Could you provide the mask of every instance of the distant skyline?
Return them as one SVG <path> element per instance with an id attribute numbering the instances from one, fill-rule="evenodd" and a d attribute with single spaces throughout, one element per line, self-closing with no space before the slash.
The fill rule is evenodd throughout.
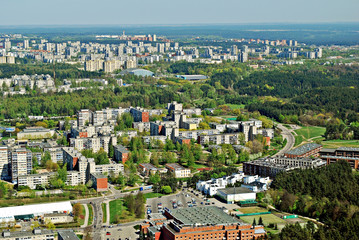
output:
<path id="1" fill-rule="evenodd" d="M 0 26 L 15 25 L 133 25 L 143 25 L 147 24 L 158 25 L 203 24 L 230 24 L 253 23 L 323 23 L 346 22 L 359 22 L 359 0 L 304 0 L 300 1 L 278 0 L 259 0 L 255 1 L 233 0 L 182 0 L 177 2 L 169 0 L 155 0 L 149 1 L 145 0 L 129 1 L 107 0 L 1 0 Z"/>

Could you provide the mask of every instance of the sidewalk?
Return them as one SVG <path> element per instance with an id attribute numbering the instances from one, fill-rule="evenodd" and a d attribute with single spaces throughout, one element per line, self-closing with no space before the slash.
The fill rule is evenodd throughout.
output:
<path id="1" fill-rule="evenodd" d="M 81 227 L 86 227 L 88 224 L 89 212 L 87 204 L 81 204 L 84 206 L 85 210 L 84 223 Z"/>

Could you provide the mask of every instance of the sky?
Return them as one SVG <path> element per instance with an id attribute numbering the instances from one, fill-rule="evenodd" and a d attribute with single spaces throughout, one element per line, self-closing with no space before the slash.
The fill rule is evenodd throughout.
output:
<path id="1" fill-rule="evenodd" d="M 131 24 L 138 25 L 148 24 L 159 25 L 189 24 L 262 23 L 317 23 L 340 22 L 359 22 L 359 0 L 240 0 L 125 0 L 10 0 L 0 0 L 0 25 L 127 25 Z"/>

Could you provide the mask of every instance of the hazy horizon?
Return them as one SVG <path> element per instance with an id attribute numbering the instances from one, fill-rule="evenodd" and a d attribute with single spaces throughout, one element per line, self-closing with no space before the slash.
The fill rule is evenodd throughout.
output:
<path id="1" fill-rule="evenodd" d="M 328 23 L 354 23 L 359 22 L 359 15 L 357 11 L 359 7 L 359 0 L 344 0 L 340 1 L 330 0 L 319 0 L 315 1 L 303 0 L 301 2 L 291 3 L 286 0 L 275 0 L 271 1 L 263 0 L 252 2 L 240 0 L 224 0 L 220 2 L 212 0 L 199 0 L 195 1 L 183 0 L 178 3 L 171 1 L 160 0 L 146 1 L 142 0 L 125 2 L 112 0 L 103 0 L 99 2 L 95 0 L 64 0 L 60 1 L 36 0 L 31 1 L 25 0 L 4 0 L 2 4 L 2 12 L 0 16 L 0 26 L 35 26 L 44 25 L 48 26 L 95 25 L 170 25 L 223 24 L 276 24 L 281 23 L 285 24 Z"/>

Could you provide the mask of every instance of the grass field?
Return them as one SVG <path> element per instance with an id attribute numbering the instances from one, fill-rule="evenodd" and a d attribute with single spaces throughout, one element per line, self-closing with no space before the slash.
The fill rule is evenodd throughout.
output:
<path id="1" fill-rule="evenodd" d="M 110 222 L 111 224 L 116 222 L 116 215 L 121 215 L 122 211 L 125 210 L 125 206 L 123 205 L 123 201 L 122 199 L 118 199 L 116 200 L 110 201 L 109 205 L 110 209 Z"/>
<path id="2" fill-rule="evenodd" d="M 92 225 L 93 221 L 93 208 L 91 204 L 87 204 L 89 212 L 88 221 L 88 225 Z"/>
<path id="3" fill-rule="evenodd" d="M 231 110 L 238 109 L 242 109 L 246 106 L 242 104 L 225 104 L 225 105 L 230 107 Z"/>
<path id="4" fill-rule="evenodd" d="M 321 137 L 325 132 L 325 128 L 323 127 L 310 126 L 308 127 L 303 127 L 299 129 L 295 130 L 294 131 L 300 136 L 304 136 L 302 137 L 306 140 L 317 137 Z"/>
<path id="5" fill-rule="evenodd" d="M 359 146 L 359 141 L 357 140 L 331 140 L 327 141 L 322 141 L 321 143 L 323 146 L 323 148 L 330 148 L 347 147 L 354 147 L 358 148 Z"/>
<path id="6" fill-rule="evenodd" d="M 107 204 L 103 203 L 100 205 L 102 206 L 103 218 L 103 223 L 106 223 L 107 219 L 107 216 L 106 205 Z"/>
<path id="7" fill-rule="evenodd" d="M 155 198 L 160 196 L 164 196 L 164 194 L 151 192 L 149 193 L 145 193 L 144 196 L 146 199 L 151 198 Z"/>
<path id="8" fill-rule="evenodd" d="M 295 147 L 301 144 L 304 140 L 303 136 L 302 135 L 293 136 L 295 137 L 295 142 L 294 147 Z"/>
<path id="9" fill-rule="evenodd" d="M 244 207 L 237 209 L 244 214 L 251 213 L 266 212 L 268 212 L 268 210 L 264 208 L 258 207 Z"/>
<path id="10" fill-rule="evenodd" d="M 286 222 L 286 221 L 272 214 L 263 214 L 265 215 L 247 216 L 240 217 L 240 219 L 247 223 L 251 223 L 252 225 L 254 217 L 256 220 L 257 225 L 260 217 L 262 217 L 263 222 L 266 226 L 271 223 L 276 224 L 285 224 Z"/>

